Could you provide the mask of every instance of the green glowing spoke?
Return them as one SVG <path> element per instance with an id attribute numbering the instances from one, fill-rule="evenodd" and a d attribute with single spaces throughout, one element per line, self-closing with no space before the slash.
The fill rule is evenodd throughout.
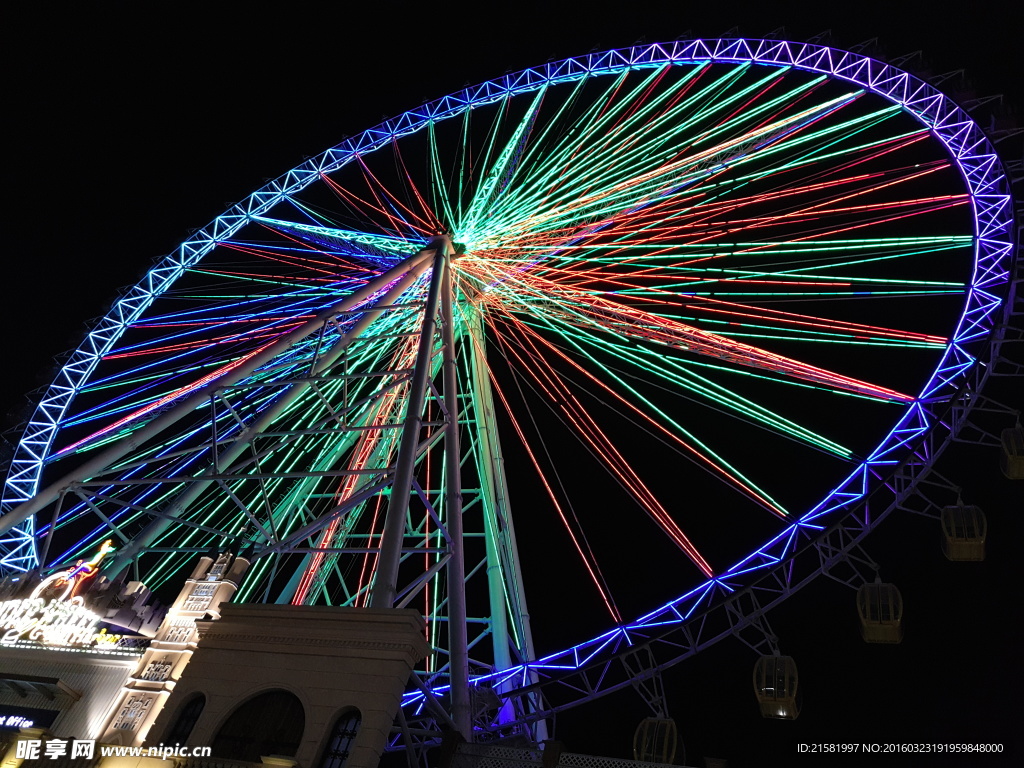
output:
<path id="1" fill-rule="evenodd" d="M 663 379 L 668 384 L 682 388 L 701 399 L 732 412 L 743 419 L 758 423 L 772 431 L 844 458 L 850 458 L 852 454 L 848 449 L 724 387 L 687 369 L 684 362 L 665 353 L 634 345 L 630 339 L 617 339 L 604 334 L 600 336 L 581 332 L 578 328 L 564 324 L 554 317 L 543 315 L 538 320 L 544 323 L 537 327 L 545 327 L 564 337 L 572 337 L 578 350 L 587 345 L 611 354 L 624 362 L 632 363 L 648 375 Z M 588 359 L 600 368 L 601 364 L 591 355 L 587 354 Z M 672 388 L 665 389 L 672 393 Z"/>
<path id="2" fill-rule="evenodd" d="M 773 511 L 788 514 L 783 506 L 736 467 L 728 462 L 718 453 L 688 430 L 677 420 L 671 417 L 647 397 L 643 395 L 614 370 L 604 368 L 591 357 L 572 335 L 564 335 L 560 337 L 580 354 L 598 366 L 611 382 L 617 384 L 621 391 L 627 393 L 631 400 L 672 430 L 686 443 L 695 447 L 715 465 L 720 468 L 720 477 L 727 483 L 745 495 L 756 500 L 758 495 L 774 507 Z M 736 479 L 751 489 L 745 492 L 736 483 Z M 757 495 L 752 497 L 750 491 Z"/>

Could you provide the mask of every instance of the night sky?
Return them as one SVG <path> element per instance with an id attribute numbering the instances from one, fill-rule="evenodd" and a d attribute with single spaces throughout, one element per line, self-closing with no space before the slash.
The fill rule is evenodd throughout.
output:
<path id="1" fill-rule="evenodd" d="M 72 12 L 8 11 L 4 29 L 5 218 L 3 302 L 6 362 L 0 402 L 10 427 L 27 415 L 25 395 L 53 379 L 53 357 L 79 343 L 89 320 L 105 313 L 121 287 L 138 281 L 150 263 L 258 186 L 350 135 L 424 101 L 532 64 L 598 50 L 690 36 L 765 35 L 785 26 L 784 37 L 801 41 L 831 28 L 834 46 L 852 46 L 875 37 L 889 59 L 921 50 L 932 73 L 964 69 L 977 96 L 1001 93 L 1023 110 L 1020 17 L 1008 17 L 1007 2 L 978 2 L 951 19 L 932 3 L 900 3 L 897 15 L 883 3 L 864 3 L 840 13 L 820 4 L 717 4 L 719 11 L 676 2 L 669 11 L 652 4 L 592 3 L 477 5 L 458 14 L 445 4 L 376 4 L 381 14 L 323 12 L 324 6 L 289 3 L 287 19 L 239 5 L 233 12 L 188 11 L 182 4 L 138 4 L 115 11 L 80 8 Z M 1022 661 L 1020 544 L 1024 535 L 1024 484 L 1003 479 L 994 448 L 958 446 L 941 460 L 940 471 L 963 486 L 965 500 L 982 505 L 989 517 L 989 552 L 985 563 L 949 563 L 940 552 L 937 521 L 913 516 L 892 517 L 868 541 L 866 549 L 905 596 L 906 638 L 900 646 L 869 646 L 859 639 L 852 590 L 822 578 L 769 616 L 784 651 L 799 663 L 804 712 L 795 723 L 761 720 L 750 683 L 755 654 L 737 641 L 724 642 L 673 669 L 665 678 L 669 708 L 678 725 L 689 765 L 701 765 L 703 756 L 728 757 L 731 766 L 818 765 L 826 761 L 796 754 L 798 742 L 948 742 L 1005 744 L 1004 755 L 922 759 L 855 755 L 827 761 L 833 765 L 1012 765 L 1024 760 L 1019 724 L 1024 684 Z M 630 690 L 558 718 L 556 734 L 569 751 L 627 757 L 635 723 L 648 714 L 640 698 Z M 570 599 L 553 584 L 527 584 L 539 614 L 563 616 L 551 634 L 572 636 Z M 1003 380 L 992 397 L 1024 409 L 1024 383 Z M 1011 161 L 1022 156 L 1019 137 L 1001 145 Z M 501 24 L 484 17 L 486 9 L 503 10 Z M 520 541 L 541 533 L 519 530 Z"/>

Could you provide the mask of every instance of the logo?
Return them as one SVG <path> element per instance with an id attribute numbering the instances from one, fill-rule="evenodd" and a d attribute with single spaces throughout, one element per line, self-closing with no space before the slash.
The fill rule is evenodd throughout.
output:
<path id="1" fill-rule="evenodd" d="M 88 561 L 79 561 L 74 567 L 53 574 L 41 581 L 27 598 L 0 602 L 0 643 L 9 644 L 23 638 L 49 645 L 98 645 L 109 648 L 120 639 L 120 635 L 107 635 L 105 630 L 97 634 L 96 627 L 102 619 L 84 606 L 84 599 L 74 594 L 80 585 L 97 572 L 99 563 L 113 547 L 109 540 L 103 544 L 95 557 Z"/>

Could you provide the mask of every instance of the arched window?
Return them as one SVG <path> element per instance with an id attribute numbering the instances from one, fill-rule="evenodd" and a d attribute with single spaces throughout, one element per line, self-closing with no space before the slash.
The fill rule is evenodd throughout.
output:
<path id="1" fill-rule="evenodd" d="M 275 755 L 293 757 L 297 752 L 305 726 L 304 708 L 298 698 L 290 692 L 278 690 L 261 694 L 238 707 L 223 724 L 213 740 L 211 750 L 214 757 L 260 763 L 260 756 Z"/>
<path id="2" fill-rule="evenodd" d="M 164 742 L 169 745 L 182 744 L 187 744 L 188 739 L 206 704 L 206 696 L 200 693 L 187 701 L 180 711 L 176 719 L 165 737 Z"/>
<path id="3" fill-rule="evenodd" d="M 323 755 L 317 768 L 344 768 L 355 740 L 361 721 L 361 714 L 358 709 L 353 709 L 344 713 L 336 720 Z"/>

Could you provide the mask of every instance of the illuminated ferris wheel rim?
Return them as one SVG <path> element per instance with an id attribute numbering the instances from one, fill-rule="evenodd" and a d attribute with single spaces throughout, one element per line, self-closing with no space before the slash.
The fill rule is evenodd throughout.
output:
<path id="1" fill-rule="evenodd" d="M 576 57 L 512 73 L 424 104 L 349 138 L 267 184 L 193 234 L 172 253 L 160 259 L 143 280 L 118 301 L 66 363 L 37 408 L 19 445 L 4 487 L 4 511 L 31 497 L 37 490 L 43 465 L 49 456 L 61 418 L 83 382 L 126 327 L 191 266 L 223 240 L 292 195 L 363 154 L 371 153 L 392 141 L 469 110 L 551 85 L 629 70 L 698 63 L 748 63 L 801 69 L 849 81 L 894 103 L 918 120 L 944 145 L 969 190 L 975 240 L 975 255 L 968 299 L 940 365 L 919 394 L 920 400 L 932 400 L 955 390 L 952 380 L 975 359 L 959 348 L 989 331 L 1001 300 L 990 291 L 1007 282 L 1007 264 L 1012 252 L 1013 213 L 1007 181 L 996 151 L 970 116 L 940 91 L 914 75 L 864 55 L 816 44 L 739 38 L 680 41 L 639 46 Z M 25 554 L 2 559 L 5 566 L 23 570 L 27 563 Z"/>
<path id="2" fill-rule="evenodd" d="M 510 97 L 589 77 L 674 65 L 713 63 L 746 63 L 799 69 L 849 81 L 895 104 L 928 128 L 932 136 L 943 144 L 969 190 L 975 240 L 973 271 L 965 305 L 941 362 L 897 424 L 862 465 L 802 518 L 725 572 L 631 625 L 635 627 L 687 620 L 696 611 L 705 611 L 717 592 L 740 589 L 760 572 L 790 556 L 805 534 L 822 529 L 843 509 L 869 493 L 871 474 L 887 466 L 936 425 L 942 405 L 955 399 L 980 356 L 975 350 L 997 326 L 1012 256 L 1013 216 L 1008 184 L 994 148 L 971 118 L 949 98 L 919 78 L 870 57 L 815 44 L 768 40 L 718 39 L 645 45 L 572 58 L 509 74 L 428 103 L 352 137 L 267 184 L 196 233 L 162 261 L 104 317 L 60 373 L 39 406 L 16 453 L 6 487 L 4 505 L 8 509 L 36 493 L 43 465 L 67 406 L 103 355 L 115 344 L 121 332 L 194 263 L 249 222 L 360 155 L 369 153 L 433 123 Z M 619 629 L 537 663 L 554 668 L 571 653 L 575 667 L 598 657 Z M 21 569 L 33 566 L 31 519 L 20 532 L 21 541 L 4 560 L 5 565 Z M 523 670 L 509 670 L 504 675 L 523 674 Z"/>

